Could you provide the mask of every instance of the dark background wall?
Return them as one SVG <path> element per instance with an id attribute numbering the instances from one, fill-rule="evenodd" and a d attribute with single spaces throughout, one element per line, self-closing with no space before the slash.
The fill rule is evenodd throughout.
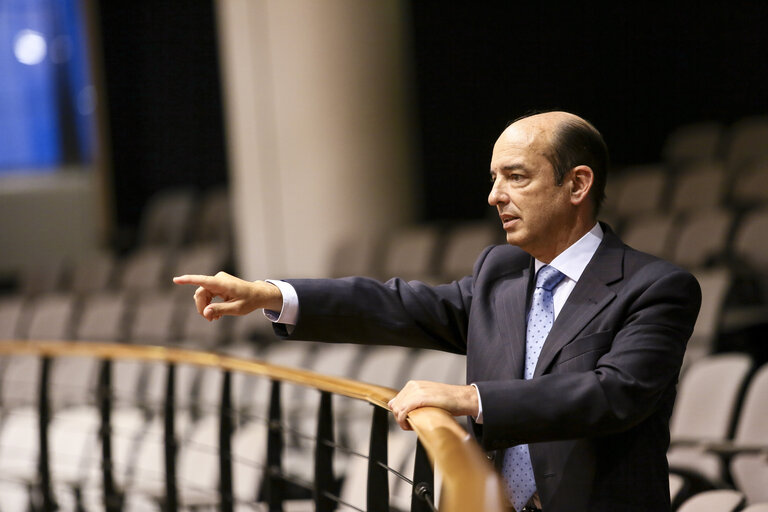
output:
<path id="1" fill-rule="evenodd" d="M 603 132 L 616 165 L 657 161 L 665 136 L 679 124 L 711 119 L 727 123 L 746 115 L 768 113 L 768 29 L 768 2 L 700 3 L 696 8 L 676 2 L 631 2 L 631 7 L 618 2 L 536 3 L 507 2 L 507 8 L 485 8 L 478 2 L 456 2 L 448 9 L 442 1 L 412 2 L 415 69 L 420 111 L 425 198 L 423 214 L 427 218 L 458 218 L 484 215 L 488 182 L 485 178 L 494 141 L 507 122 L 533 109 L 567 109 L 585 116 Z"/>
<path id="2" fill-rule="evenodd" d="M 487 169 L 493 142 L 507 122 L 528 111 L 557 108 L 574 111 L 593 121 L 604 134 L 616 165 L 657 161 L 665 136 L 677 125 L 704 119 L 728 123 L 743 116 L 768 113 L 768 3 L 744 1 L 693 6 L 678 3 L 622 5 L 588 2 L 573 7 L 546 3 L 525 6 L 518 2 L 492 3 L 422 0 L 406 3 L 412 26 L 414 92 L 420 137 L 422 220 L 474 218 L 486 215 Z M 134 224 L 146 199 L 159 189 L 182 184 L 203 188 L 227 181 L 214 12 L 210 2 L 179 3 L 168 1 L 121 3 L 102 0 L 99 5 L 112 140 L 118 222 L 122 225 Z"/>

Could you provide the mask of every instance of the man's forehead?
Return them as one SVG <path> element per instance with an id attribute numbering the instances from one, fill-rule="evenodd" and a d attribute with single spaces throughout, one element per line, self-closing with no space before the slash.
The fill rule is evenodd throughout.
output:
<path id="1" fill-rule="evenodd" d="M 550 134 L 538 124 L 534 123 L 523 123 L 524 119 L 509 126 L 500 136 L 495 143 L 493 153 L 494 158 L 506 156 L 510 156 L 515 153 L 524 152 L 531 152 L 544 155 L 549 144 Z"/>

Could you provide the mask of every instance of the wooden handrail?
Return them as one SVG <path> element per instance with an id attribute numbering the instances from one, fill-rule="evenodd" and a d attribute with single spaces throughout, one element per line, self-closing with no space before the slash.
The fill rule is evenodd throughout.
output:
<path id="1" fill-rule="evenodd" d="M 398 392 L 393 389 L 343 378 L 328 376 L 309 371 L 284 367 L 253 359 L 245 359 L 214 353 L 171 347 L 92 342 L 0 340 L 0 355 L 25 354 L 52 357 L 68 357 L 87 356 L 103 359 L 133 359 L 195 365 L 245 373 L 313 388 L 364 401 L 388 410 L 387 404 Z M 478 446 L 449 413 L 441 409 L 427 407 L 411 411 L 408 420 L 424 446 L 430 458 L 443 472 L 443 484 L 439 510 L 443 512 L 463 512 L 470 511 L 499 512 L 508 510 L 500 479 Z"/>

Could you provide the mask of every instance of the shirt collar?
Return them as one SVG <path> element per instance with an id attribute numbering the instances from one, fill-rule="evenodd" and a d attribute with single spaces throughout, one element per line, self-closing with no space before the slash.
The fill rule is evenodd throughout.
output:
<path id="1" fill-rule="evenodd" d="M 599 223 L 596 223 L 594 227 L 577 241 L 553 259 L 549 265 L 555 268 L 572 281 L 577 282 L 589 262 L 603 239 L 604 233 Z M 534 258 L 536 272 L 546 264 Z"/>

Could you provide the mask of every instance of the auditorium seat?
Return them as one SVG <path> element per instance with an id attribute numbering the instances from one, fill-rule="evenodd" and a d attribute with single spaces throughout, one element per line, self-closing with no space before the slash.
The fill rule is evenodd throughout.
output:
<path id="1" fill-rule="evenodd" d="M 26 299 L 19 295 L 9 295 L 0 298 L 0 340 L 11 340 L 20 338 L 20 332 L 25 332 L 26 328 L 23 326 L 23 322 Z"/>
<path id="2" fill-rule="evenodd" d="M 732 253 L 736 263 L 745 271 L 751 272 L 761 285 L 764 298 L 768 297 L 768 206 L 767 206 L 748 213 L 740 222 L 733 239 L 732 246 Z"/>
<path id="3" fill-rule="evenodd" d="M 682 125 L 671 131 L 666 137 L 662 151 L 662 158 L 666 164 L 675 169 L 697 162 L 715 161 L 718 157 L 721 146 L 724 129 L 721 124 L 713 121 L 704 121 Z"/>
<path id="4" fill-rule="evenodd" d="M 74 338 L 80 341 L 113 342 L 125 342 L 127 333 L 127 327 L 132 315 L 131 301 L 127 293 L 115 292 L 100 292 L 86 295 L 82 301 L 82 311 L 80 319 L 75 328 Z"/>
<path id="5" fill-rule="evenodd" d="M 118 272 L 117 283 L 117 288 L 121 290 L 144 293 L 162 288 L 169 288 L 172 282 L 171 270 L 173 254 L 166 247 L 146 247 L 133 252 L 121 259 Z"/>
<path id="6" fill-rule="evenodd" d="M 191 223 L 196 205 L 196 194 L 189 188 L 170 188 L 157 193 L 151 197 L 142 209 L 138 237 L 138 247 L 158 246 L 163 247 L 177 247 L 187 242 L 190 234 Z"/>
<path id="7" fill-rule="evenodd" d="M 17 292 L 27 297 L 63 292 L 68 269 L 67 258 L 61 255 L 30 255 L 27 261 L 20 266 L 17 276 Z"/>
<path id="8" fill-rule="evenodd" d="M 611 201 L 616 215 L 623 219 L 660 212 L 664 210 L 668 185 L 668 174 L 662 165 L 642 165 L 623 169 L 621 176 L 621 185 L 614 200 Z"/>
<path id="9" fill-rule="evenodd" d="M 262 420 L 253 420 L 242 425 L 234 432 L 231 444 L 232 450 L 232 467 L 233 493 L 235 501 L 235 510 L 239 512 L 266 512 L 267 508 L 265 504 L 256 502 L 265 467 L 265 450 L 268 432 L 266 422 Z"/>
<path id="10" fill-rule="evenodd" d="M 408 280 L 419 280 L 427 282 L 435 282 L 435 270 L 434 265 L 440 238 L 440 233 L 436 226 L 426 225 L 405 227 L 395 231 L 388 237 L 384 250 L 384 255 L 381 272 L 382 279 L 387 279 L 393 277 L 398 277 Z"/>
<path id="11" fill-rule="evenodd" d="M 212 323 L 200 316 L 193 304 L 190 295 L 185 295 L 182 299 L 178 314 L 178 340 L 180 345 L 186 348 L 202 350 L 217 350 L 230 339 L 233 322 L 233 317 L 225 316 Z M 260 312 L 256 312 L 249 316 L 256 316 Z"/>
<path id="12" fill-rule="evenodd" d="M 203 416 L 191 426 L 190 431 L 183 439 L 179 447 L 177 467 L 177 485 L 179 506 L 184 509 L 194 510 L 200 508 L 208 508 L 217 506 L 219 499 L 219 431 L 220 421 L 218 412 Z"/>
<path id="13" fill-rule="evenodd" d="M 439 274 L 441 282 L 449 282 L 472 274 L 474 264 L 478 257 L 485 248 L 491 245 L 504 243 L 503 232 L 500 225 L 486 221 L 458 223 L 447 230 L 446 237 L 439 264 Z"/>
<path id="14" fill-rule="evenodd" d="M 768 502 L 768 452 L 768 364 L 763 364 L 753 377 L 748 386 L 736 427 L 733 443 L 733 455 L 730 460 L 730 472 L 737 487 L 746 495 L 748 503 Z"/>
<path id="15" fill-rule="evenodd" d="M 699 359 L 692 364 L 681 377 L 677 397 L 670 422 L 671 447 L 668 452 L 668 458 L 671 471 L 721 484 L 725 481 L 724 468 L 722 462 L 717 458 L 712 458 L 703 447 L 703 443 L 724 441 L 730 438 L 731 430 L 736 415 L 738 402 L 745 382 L 753 364 L 752 360 L 748 355 L 738 353 L 712 355 Z"/>
<path id="16" fill-rule="evenodd" d="M 344 234 L 336 240 L 329 256 L 328 271 L 328 276 L 333 278 L 353 276 L 380 277 L 380 258 L 383 248 L 382 234 L 375 230 L 370 231 L 354 232 Z"/>
<path id="17" fill-rule="evenodd" d="M 232 236 L 231 204 L 228 189 L 224 187 L 216 187 L 201 193 L 200 207 L 195 209 L 199 213 L 193 216 L 190 240 L 190 245 L 207 244 L 213 244 L 225 249 L 231 246 Z"/>
<path id="18" fill-rule="evenodd" d="M 163 416 L 157 416 L 150 421 L 146 428 L 134 439 L 126 458 L 125 472 L 115 472 L 115 479 L 117 484 L 125 493 L 125 505 L 123 509 L 127 512 L 134 511 L 153 510 L 159 500 L 165 493 L 165 448 L 164 439 L 165 429 Z M 191 423 L 189 415 L 177 410 L 174 423 L 177 443 L 183 438 Z"/>
<path id="19" fill-rule="evenodd" d="M 748 165 L 764 157 L 768 157 L 768 116 L 751 116 L 740 119 L 728 128 L 725 153 L 725 159 L 729 172 L 733 173 L 738 172 Z"/>
<path id="20" fill-rule="evenodd" d="M 466 356 L 442 351 L 422 349 L 414 352 L 414 360 L 408 372 L 408 380 L 424 380 L 451 384 L 462 385 L 466 383 L 465 372 L 466 374 Z"/>
<path id="21" fill-rule="evenodd" d="M 674 177 L 669 206 L 670 211 L 678 213 L 694 211 L 707 208 L 717 207 L 723 204 L 726 179 L 725 167 L 719 162 L 702 162 L 687 166 Z"/>
<path id="22" fill-rule="evenodd" d="M 733 183 L 729 201 L 735 206 L 739 208 L 744 208 L 764 206 L 768 205 L 768 155 L 748 165 L 733 177 Z"/>
<path id="23" fill-rule="evenodd" d="M 738 491 L 729 489 L 717 489 L 703 492 L 695 495 L 688 499 L 678 508 L 677 512 L 737 512 L 743 505 L 745 500 L 743 494 Z"/>
<path id="24" fill-rule="evenodd" d="M 112 287 L 118 262 L 116 256 L 110 252 L 105 251 L 95 251 L 79 257 L 73 260 L 69 288 L 70 291 L 77 294 L 87 294 L 106 291 Z"/>
<path id="25" fill-rule="evenodd" d="M 127 342 L 154 345 L 171 345 L 177 343 L 179 336 L 179 322 L 183 307 L 192 308 L 189 300 L 182 301 L 178 294 L 175 290 L 168 289 L 145 294 L 136 300 L 134 313 L 128 329 Z"/>
<path id="26" fill-rule="evenodd" d="M 78 305 L 76 296 L 72 294 L 56 293 L 38 296 L 32 303 L 29 324 L 25 333 L 18 333 L 23 337 L 34 340 L 63 340 L 72 339 L 74 323 L 76 319 Z"/>
<path id="27" fill-rule="evenodd" d="M 691 364 L 717 351 L 717 341 L 722 329 L 723 319 L 728 297 L 733 283 L 732 269 L 724 266 L 711 268 L 694 271 L 694 275 L 700 284 L 702 296 L 701 307 L 691 336 L 687 345 L 683 363 L 682 372 L 684 373 Z"/>
<path id="28" fill-rule="evenodd" d="M 39 381 L 41 369 L 41 359 L 35 355 L 27 355 L 15 354 L 3 357 L 3 371 L 1 375 L 0 390 L 0 400 L 2 415 L 6 416 L 12 408 L 22 406 L 31 406 L 38 403 L 39 389 Z"/>
<path id="29" fill-rule="evenodd" d="M 678 225 L 675 218 L 671 215 L 659 213 L 650 213 L 634 217 L 623 227 L 622 236 L 624 242 L 631 247 L 663 258 L 667 257 L 670 249 L 670 245 L 675 235 L 675 230 Z"/>
<path id="30" fill-rule="evenodd" d="M 713 207 L 700 210 L 685 217 L 679 224 L 676 236 L 672 237 L 670 251 L 671 261 L 689 269 L 697 269 L 717 263 L 725 263 L 729 245 L 728 245 L 735 216 L 732 211 L 724 208 Z"/>
<path id="31" fill-rule="evenodd" d="M 688 481 L 682 476 L 675 473 L 669 473 L 670 496 L 672 508 L 674 511 L 688 494 Z"/>

